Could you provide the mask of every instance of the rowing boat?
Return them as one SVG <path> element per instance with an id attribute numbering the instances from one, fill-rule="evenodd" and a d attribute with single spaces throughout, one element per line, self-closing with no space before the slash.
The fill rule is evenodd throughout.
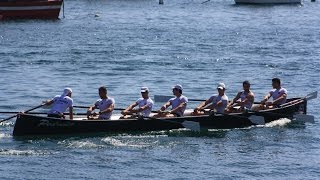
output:
<path id="1" fill-rule="evenodd" d="M 183 117 L 163 118 L 149 118 L 121 119 L 119 117 L 113 117 L 109 120 L 89 120 L 84 117 L 77 117 L 73 120 L 61 119 L 30 114 L 19 114 L 16 120 L 13 133 L 14 136 L 41 135 L 55 135 L 66 134 L 89 133 L 95 133 L 104 132 L 109 133 L 140 131 L 148 131 L 167 130 L 183 128 L 188 128 L 193 129 L 187 126 L 197 124 L 202 128 L 222 129 L 240 128 L 267 123 L 282 118 L 286 118 L 293 119 L 296 114 L 306 114 L 307 106 L 307 100 L 302 98 L 295 98 L 289 99 L 283 107 L 255 112 L 220 114 L 213 113 L 209 115 L 193 116 L 189 114 L 185 114 Z"/>

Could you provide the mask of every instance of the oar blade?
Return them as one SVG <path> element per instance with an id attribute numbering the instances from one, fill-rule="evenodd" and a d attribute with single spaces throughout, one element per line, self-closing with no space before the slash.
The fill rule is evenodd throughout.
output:
<path id="1" fill-rule="evenodd" d="M 314 92 L 313 92 L 309 94 L 304 98 L 307 100 L 316 99 L 317 97 L 318 92 L 316 91 Z"/>
<path id="2" fill-rule="evenodd" d="M 297 114 L 293 116 L 293 117 L 295 121 L 304 122 L 313 123 L 315 122 L 314 117 L 315 116 L 303 114 Z"/>
<path id="3" fill-rule="evenodd" d="M 254 124 L 259 125 L 265 125 L 265 120 L 263 116 L 252 115 L 248 117 L 250 121 Z"/>
<path id="4" fill-rule="evenodd" d="M 154 95 L 154 101 L 159 102 L 166 102 L 173 97 L 171 96 L 158 95 Z"/>
<path id="5" fill-rule="evenodd" d="M 184 127 L 193 131 L 195 131 L 199 132 L 200 130 L 200 123 L 199 122 L 191 121 L 185 121 L 181 123 Z"/>

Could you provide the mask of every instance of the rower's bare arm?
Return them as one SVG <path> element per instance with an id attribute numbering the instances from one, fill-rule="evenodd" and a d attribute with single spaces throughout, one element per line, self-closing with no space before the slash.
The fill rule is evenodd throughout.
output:
<path id="1" fill-rule="evenodd" d="M 269 94 L 267 94 L 261 102 L 261 104 L 265 104 L 271 96 L 270 92 Z"/>
<path id="2" fill-rule="evenodd" d="M 168 105 L 169 107 L 171 103 L 170 102 L 166 102 L 160 109 L 159 111 L 163 111 L 167 109 Z"/>
<path id="3" fill-rule="evenodd" d="M 207 100 L 199 104 L 199 105 L 193 110 L 198 111 L 205 108 L 210 102 L 208 98 Z"/>
<path id="4" fill-rule="evenodd" d="M 51 100 L 47 100 L 42 103 L 45 103 L 46 106 L 51 106 L 49 105 L 53 104 L 54 101 L 50 99 Z"/>
<path id="5" fill-rule="evenodd" d="M 235 98 L 231 101 L 230 105 L 232 105 L 237 102 L 238 99 L 240 98 L 241 92 L 238 92 L 238 93 Z"/>
<path id="6" fill-rule="evenodd" d="M 287 94 L 285 93 L 283 94 L 278 98 L 271 103 L 274 104 L 278 104 L 278 102 L 279 102 L 286 98 L 287 96 Z"/>
<path id="7" fill-rule="evenodd" d="M 94 112 L 95 107 L 96 109 L 95 105 L 92 105 L 91 107 L 90 105 L 87 111 L 87 117 L 91 116 L 93 114 L 91 114 L 93 110 Z"/>
<path id="8" fill-rule="evenodd" d="M 175 113 L 179 111 L 180 109 L 185 107 L 187 103 L 186 102 L 182 102 L 181 104 L 174 109 L 171 110 L 171 113 Z"/>
<path id="9" fill-rule="evenodd" d="M 73 107 L 71 107 L 73 106 L 69 107 L 69 117 L 72 121 L 73 117 Z"/>
<path id="10" fill-rule="evenodd" d="M 113 111 L 115 106 L 114 105 L 113 103 L 111 106 L 110 104 L 110 107 L 100 113 L 105 113 L 112 112 Z"/>
<path id="11" fill-rule="evenodd" d="M 123 111 L 121 113 L 124 115 L 128 114 L 130 112 L 135 113 L 136 110 L 132 109 L 138 105 L 136 102 L 130 105 Z"/>

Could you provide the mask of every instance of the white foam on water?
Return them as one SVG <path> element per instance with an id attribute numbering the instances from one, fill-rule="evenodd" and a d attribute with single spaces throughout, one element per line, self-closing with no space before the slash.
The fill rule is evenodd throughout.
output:
<path id="1" fill-rule="evenodd" d="M 14 122 L 6 121 L 5 122 L 1 122 L 0 125 L 1 126 L 13 126 L 14 124 Z"/>
<path id="2" fill-rule="evenodd" d="M 33 156 L 46 155 L 53 154 L 47 151 L 43 151 L 29 150 L 17 150 L 11 149 L 7 150 L 5 149 L 1 149 L 0 151 L 0 155 L 4 155 L 21 156 Z"/>
<path id="3" fill-rule="evenodd" d="M 158 143 L 158 141 L 150 143 L 148 142 L 144 142 L 143 140 L 141 141 L 131 141 L 125 142 L 119 139 L 114 138 L 110 137 L 106 137 L 101 140 L 102 141 L 113 146 L 118 147 L 129 147 L 142 148 L 149 147 L 156 143 Z"/>
<path id="4" fill-rule="evenodd" d="M 67 147 L 76 148 L 101 148 L 105 147 L 103 145 L 99 145 L 89 141 L 74 141 L 70 142 L 67 142 L 69 143 L 63 142 L 62 144 L 66 143 L 67 145 Z"/>
<path id="5" fill-rule="evenodd" d="M 279 119 L 265 124 L 264 127 L 282 127 L 286 125 L 291 122 L 291 120 L 287 118 L 281 118 Z"/>
<path id="6" fill-rule="evenodd" d="M 11 137 L 12 137 L 12 135 L 3 133 L 0 133 L 0 139 Z"/>

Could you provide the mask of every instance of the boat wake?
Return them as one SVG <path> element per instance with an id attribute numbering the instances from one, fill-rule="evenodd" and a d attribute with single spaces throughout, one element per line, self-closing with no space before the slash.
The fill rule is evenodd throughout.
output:
<path id="1" fill-rule="evenodd" d="M 291 120 L 287 118 L 283 118 L 276 120 L 265 124 L 264 127 L 283 127 L 289 124 L 290 122 L 291 124 Z"/>
<path id="2" fill-rule="evenodd" d="M 21 156 L 32 156 L 49 155 L 53 153 L 47 151 L 27 150 L 20 150 L 8 149 L 10 150 L 6 149 L 0 149 L 0 156 L 3 155 Z"/>
<path id="3" fill-rule="evenodd" d="M 61 141 L 63 142 L 59 142 L 58 144 L 62 144 L 67 146 L 69 148 L 81 148 L 86 149 L 97 148 L 101 148 L 105 147 L 103 145 L 95 144 L 94 142 L 88 141 L 71 141 L 73 142 Z"/>
<path id="4" fill-rule="evenodd" d="M 0 139 L 9 138 L 10 137 L 11 139 L 12 135 L 10 134 L 0 133 Z"/>
<path id="5" fill-rule="evenodd" d="M 109 145 L 117 147 L 126 147 L 141 148 L 145 148 L 152 147 L 160 144 L 158 139 L 154 139 L 154 135 L 152 138 L 150 136 L 142 137 L 144 136 L 140 136 L 136 138 L 129 137 L 131 138 L 128 138 L 122 139 L 123 137 L 115 138 L 117 137 L 107 137 L 100 140 Z M 120 139 L 118 138 L 122 138 Z"/>

